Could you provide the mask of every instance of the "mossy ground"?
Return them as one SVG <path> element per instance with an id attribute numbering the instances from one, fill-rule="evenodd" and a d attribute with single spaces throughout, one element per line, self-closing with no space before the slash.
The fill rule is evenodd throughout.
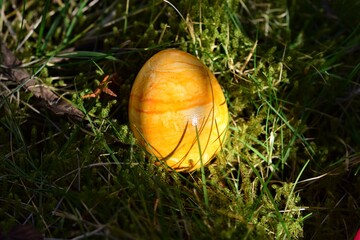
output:
<path id="1" fill-rule="evenodd" d="M 27 65 L 27 69 L 55 91 L 69 100 L 86 114 L 85 120 L 79 122 L 65 116 L 59 117 L 44 108 L 35 97 L 2 78 L 0 84 L 0 229 L 8 229 L 17 224 L 31 223 L 47 237 L 63 238 L 134 239 L 311 239 L 351 239 L 360 225 L 360 172 L 360 118 L 359 83 L 360 3 L 356 1 L 322 1 L 316 4 L 309 1 L 218 1 L 214 0 L 190 1 L 42 1 L 1 1 L 0 38 Z M 152 164 L 152 160 L 137 146 L 128 128 L 127 107 L 129 93 L 136 74 L 146 60 L 156 52 L 165 48 L 178 48 L 193 54 L 203 61 L 216 75 L 225 92 L 230 114 L 229 139 L 218 157 L 205 170 L 184 174 L 169 172 Z M 93 99 L 82 99 L 81 96 L 92 92 L 106 75 L 116 73 L 119 79 L 108 86 L 119 95 L 115 98 L 105 94 Z"/>

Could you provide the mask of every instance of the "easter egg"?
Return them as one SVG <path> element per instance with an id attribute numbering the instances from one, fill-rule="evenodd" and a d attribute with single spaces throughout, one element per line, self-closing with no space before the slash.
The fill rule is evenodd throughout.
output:
<path id="1" fill-rule="evenodd" d="M 183 51 L 172 49 L 167 49 L 159 52 L 150 58 L 139 71 L 131 90 L 129 102 L 129 118 L 130 128 L 138 142 L 146 151 L 157 158 L 158 164 L 163 163 L 171 169 L 178 171 L 193 171 L 210 162 L 220 150 L 225 139 L 228 123 L 228 110 L 225 98 L 221 88 L 213 73 L 196 57 Z"/>

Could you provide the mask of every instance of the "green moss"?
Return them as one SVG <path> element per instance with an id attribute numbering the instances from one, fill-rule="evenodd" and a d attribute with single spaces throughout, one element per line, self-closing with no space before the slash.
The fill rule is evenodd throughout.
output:
<path id="1" fill-rule="evenodd" d="M 197 238 L 242 239 L 287 238 L 292 239 L 330 236 L 342 239 L 360 226 L 353 224 L 359 215 L 356 202 L 359 197 L 355 190 L 359 188 L 357 160 L 359 148 L 357 88 L 359 67 L 356 60 L 359 28 L 352 25 L 356 14 L 346 17 L 341 9 L 355 11 L 357 3 L 309 3 L 301 1 L 262 1 L 251 4 L 241 1 L 203 0 L 195 3 L 189 0 L 179 1 L 172 6 L 167 2 L 154 0 L 118 3 L 103 1 L 85 7 L 71 0 L 63 4 L 56 2 L 26 3 L 23 10 L 3 2 L 8 23 L 1 22 L 3 39 L 12 50 L 31 28 L 34 32 L 17 52 L 19 58 L 25 63 L 38 59 L 48 60 L 62 52 L 61 59 L 48 64 L 44 61 L 32 63 L 29 70 L 60 95 L 68 97 L 87 115 L 83 122 L 69 121 L 68 117 L 59 117 L 39 106 L 39 100 L 30 94 L 18 89 L 0 98 L 0 192 L 1 205 L 0 215 L 6 217 L 0 221 L 1 229 L 9 229 L 15 224 L 29 222 L 45 232 L 46 237 L 73 238 L 97 230 L 101 237 L 165 239 Z M 182 49 L 195 55 L 214 72 L 224 90 L 230 113 L 230 120 L 228 140 L 218 157 L 205 169 L 206 184 L 199 172 L 179 174 L 154 165 L 154 159 L 146 155 L 136 143 L 128 127 L 127 106 L 131 86 L 140 67 L 154 52 L 169 47 Z M 119 77 L 109 87 L 118 94 L 117 99 L 104 94 L 92 99 L 80 98 L 98 87 L 104 76 L 115 72 Z M 42 16 L 46 16 L 36 29 L 33 24 Z M 0 92 L 6 92 L 11 85 L 0 85 Z M 354 218 L 343 214 L 345 209 L 354 213 Z M 43 15 L 45 4 L 49 4 L 49 12 Z M 310 206 L 305 214 L 301 206 Z M 313 219 L 304 217 L 314 212 Z M 342 231 L 344 223 L 349 232 Z M 324 230 L 316 230 L 321 223 Z M 327 16 L 336 16 L 336 22 Z M 14 101 L 19 94 L 21 101 Z"/>

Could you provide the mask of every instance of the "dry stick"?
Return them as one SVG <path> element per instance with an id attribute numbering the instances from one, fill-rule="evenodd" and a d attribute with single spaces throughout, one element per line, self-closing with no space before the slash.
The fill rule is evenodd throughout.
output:
<path id="1" fill-rule="evenodd" d="M 253 47 L 250 52 L 246 59 L 244 64 L 243 65 L 240 70 L 239 69 L 241 75 L 243 74 L 246 67 L 251 58 L 252 57 L 255 50 L 257 46 L 257 40 L 256 40 Z"/>
<path id="2" fill-rule="evenodd" d="M 83 119 L 84 115 L 81 111 L 74 106 L 68 101 L 61 97 L 56 94 L 44 85 L 36 81 L 36 79 L 29 74 L 24 68 L 21 68 L 21 61 L 17 59 L 15 55 L 2 43 L 0 42 L 1 49 L 0 56 L 0 73 L 7 77 L 8 79 L 17 83 L 18 85 L 23 87 L 27 90 L 34 94 L 45 106 L 56 114 L 61 115 L 67 115 L 76 119 L 79 120 Z"/>

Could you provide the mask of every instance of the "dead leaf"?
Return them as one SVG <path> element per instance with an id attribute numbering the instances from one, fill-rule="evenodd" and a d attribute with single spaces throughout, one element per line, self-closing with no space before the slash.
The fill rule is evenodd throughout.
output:
<path id="1" fill-rule="evenodd" d="M 20 85 L 27 90 L 33 93 L 41 102 L 45 106 L 56 114 L 61 115 L 67 115 L 74 118 L 78 120 L 83 120 L 84 115 L 81 111 L 74 106 L 68 101 L 55 93 L 46 86 L 44 85 L 34 77 L 29 74 L 27 70 L 21 67 L 21 61 L 2 43 L 0 43 L 1 47 L 0 62 L 0 75 L 4 75 L 9 80 L 16 82 L 16 84 Z"/>

